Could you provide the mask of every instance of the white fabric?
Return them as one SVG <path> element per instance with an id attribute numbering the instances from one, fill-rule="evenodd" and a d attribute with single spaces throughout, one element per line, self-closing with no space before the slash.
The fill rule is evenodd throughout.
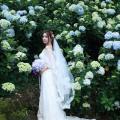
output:
<path id="1" fill-rule="evenodd" d="M 39 82 L 40 92 L 39 103 L 39 107 L 37 115 L 38 120 L 83 120 L 83 119 L 76 117 L 66 116 L 66 114 L 63 109 L 62 106 L 59 95 L 58 86 L 56 80 L 57 82 L 58 78 L 56 75 L 56 71 L 55 70 L 57 65 L 54 63 L 56 63 L 56 59 L 54 54 L 53 53 L 52 49 L 48 48 L 46 48 L 40 53 L 39 57 L 44 60 L 44 61 L 49 69 L 48 69 L 41 74 L 41 78 L 39 75 Z"/>
<path id="2" fill-rule="evenodd" d="M 68 68 L 67 62 L 64 56 L 63 55 L 63 54 L 55 38 L 54 37 L 53 46 L 53 54 L 54 52 L 55 62 L 56 66 L 54 71 L 55 71 L 57 79 L 56 81 L 57 89 L 59 95 L 59 99 L 61 102 L 61 106 L 64 110 L 65 108 L 70 109 L 70 105 L 72 101 L 73 100 L 75 95 L 75 91 L 73 86 L 74 80 L 74 78 L 72 74 Z"/>

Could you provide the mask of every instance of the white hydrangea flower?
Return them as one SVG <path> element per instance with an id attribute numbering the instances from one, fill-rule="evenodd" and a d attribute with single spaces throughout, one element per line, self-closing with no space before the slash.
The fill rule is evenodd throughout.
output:
<path id="1" fill-rule="evenodd" d="M 1 6 L 0 4 L 0 8 L 3 10 L 9 10 L 9 7 L 7 5 L 3 4 Z"/>
<path id="2" fill-rule="evenodd" d="M 78 14 L 79 15 L 83 15 L 84 13 L 84 11 L 83 6 L 78 3 L 77 5 L 75 4 L 71 4 L 73 5 L 69 6 L 69 10 Z"/>
<path id="3" fill-rule="evenodd" d="M 120 36 L 119 32 L 112 32 L 112 37 L 116 39 L 119 39 L 120 37 Z"/>
<path id="4" fill-rule="evenodd" d="M 2 89 L 6 91 L 13 92 L 15 89 L 15 85 L 13 83 L 7 82 L 2 84 Z"/>
<path id="5" fill-rule="evenodd" d="M 30 32 L 26 32 L 26 37 L 28 38 L 32 37 L 32 33 Z"/>
<path id="6" fill-rule="evenodd" d="M 116 23 L 115 19 L 109 18 L 107 22 L 109 24 L 115 25 L 114 24 Z"/>
<path id="7" fill-rule="evenodd" d="M 17 65 L 17 66 L 19 69 L 20 74 L 21 72 L 25 72 L 30 73 L 32 69 L 31 65 L 29 63 L 19 62 Z"/>
<path id="8" fill-rule="evenodd" d="M 75 90 L 81 90 L 81 86 L 79 82 L 75 82 L 73 85 Z"/>
<path id="9" fill-rule="evenodd" d="M 4 32 L 6 32 L 6 36 L 9 37 L 14 37 L 15 36 L 15 32 L 13 28 L 9 28 L 11 29 L 8 29 Z"/>
<path id="10" fill-rule="evenodd" d="M 83 82 L 83 84 L 87 86 L 91 84 L 91 80 L 89 79 L 84 79 Z"/>
<path id="11" fill-rule="evenodd" d="M 105 1 L 102 1 L 101 3 L 101 7 L 104 8 L 106 7 L 106 5 Z"/>
<path id="12" fill-rule="evenodd" d="M 7 29 L 11 24 L 8 20 L 4 19 L 1 19 L 0 22 L 0 27 L 4 28 L 2 29 Z"/>
<path id="13" fill-rule="evenodd" d="M 106 25 L 105 21 L 101 20 L 103 21 L 98 21 L 97 23 L 97 27 L 101 29 Z"/>
<path id="14" fill-rule="evenodd" d="M 31 15 L 35 15 L 35 11 L 31 9 L 30 11 L 29 9 L 29 14 Z"/>
<path id="15" fill-rule="evenodd" d="M 11 47 L 7 40 L 3 40 L 2 42 L 1 40 L 1 45 L 4 50 L 10 50 L 11 48 Z"/>
<path id="16" fill-rule="evenodd" d="M 113 28 L 112 24 L 109 24 L 109 22 L 106 26 L 107 29 L 112 29 Z"/>
<path id="17" fill-rule="evenodd" d="M 108 40 L 112 38 L 112 33 L 113 32 L 109 31 L 104 35 L 105 39 L 107 39 Z"/>
<path id="18" fill-rule="evenodd" d="M 83 48 L 78 44 L 73 48 L 73 52 L 75 56 L 76 55 L 79 53 L 79 54 L 83 54 Z"/>
<path id="19" fill-rule="evenodd" d="M 84 66 L 83 62 L 79 61 L 77 61 L 76 66 L 76 68 L 79 68 L 80 70 L 84 68 Z"/>
<path id="20" fill-rule="evenodd" d="M 79 30 L 82 32 L 84 32 L 86 30 L 85 26 L 79 26 Z"/>
<path id="21" fill-rule="evenodd" d="M 85 79 L 93 79 L 94 76 L 92 72 L 90 71 L 88 71 L 85 76 Z"/>
<path id="22" fill-rule="evenodd" d="M 98 60 L 103 60 L 105 56 L 105 54 L 103 53 L 98 56 Z"/>
<path id="23" fill-rule="evenodd" d="M 115 101 L 114 104 L 114 105 L 116 108 L 120 108 L 120 102 L 119 101 Z"/>
<path id="24" fill-rule="evenodd" d="M 67 1 L 65 0 L 55 0 L 54 3 L 57 4 L 62 3 Z"/>
<path id="25" fill-rule="evenodd" d="M 117 12 L 113 9 L 107 9 L 107 14 L 112 15 L 113 15 Z"/>
<path id="26" fill-rule="evenodd" d="M 120 28 L 120 24 L 117 24 L 115 27 L 116 30 L 119 30 Z"/>
<path id="27" fill-rule="evenodd" d="M 29 23 L 34 27 L 36 27 L 37 26 L 35 21 L 30 21 Z"/>
<path id="28" fill-rule="evenodd" d="M 75 79 L 75 83 L 76 82 L 80 80 L 80 77 L 76 77 Z"/>
<path id="29" fill-rule="evenodd" d="M 85 108 L 90 108 L 90 104 L 86 102 L 81 105 Z"/>
<path id="30" fill-rule="evenodd" d="M 28 22 L 28 20 L 27 16 L 24 16 L 20 17 L 19 23 L 20 21 L 20 23 L 24 23 Z"/>
<path id="31" fill-rule="evenodd" d="M 82 33 L 78 30 L 77 30 L 74 32 L 76 36 L 78 36 Z"/>
<path id="32" fill-rule="evenodd" d="M 113 49 L 116 50 L 120 50 L 120 41 L 114 41 L 113 44 Z"/>
<path id="33" fill-rule="evenodd" d="M 120 19 L 120 15 L 119 13 L 116 17 L 119 21 Z"/>
<path id="34" fill-rule="evenodd" d="M 61 39 L 61 36 L 62 35 L 58 34 L 54 37 L 57 39 Z"/>
<path id="35" fill-rule="evenodd" d="M 109 53 L 105 55 L 105 60 L 109 60 L 114 59 L 114 55 L 110 53 Z"/>
<path id="36" fill-rule="evenodd" d="M 98 71 L 95 73 L 101 74 L 99 75 L 104 75 L 105 73 L 105 69 L 102 67 L 100 67 Z"/>
<path id="37" fill-rule="evenodd" d="M 74 27 L 77 27 L 78 25 L 78 23 L 74 23 Z"/>
<path id="38" fill-rule="evenodd" d="M 19 52 L 16 53 L 15 56 L 16 59 L 21 60 L 27 57 L 25 53 L 19 51 Z"/>
<path id="39" fill-rule="evenodd" d="M 120 60 L 118 60 L 117 65 L 117 70 L 120 71 Z"/>
<path id="40" fill-rule="evenodd" d="M 100 67 L 100 63 L 97 61 L 93 61 L 90 63 L 92 68 L 95 69 Z"/>
<path id="41" fill-rule="evenodd" d="M 113 41 L 105 41 L 103 45 L 104 48 L 111 49 L 113 44 Z"/>
<path id="42" fill-rule="evenodd" d="M 111 3 L 113 1 L 111 0 L 105 0 L 106 2 L 107 3 Z"/>
<path id="43" fill-rule="evenodd" d="M 71 71 L 75 66 L 75 62 L 68 62 L 69 68 Z"/>
<path id="44" fill-rule="evenodd" d="M 27 14 L 27 11 L 25 10 L 18 10 L 16 14 L 17 14 L 21 16 Z"/>
<path id="45" fill-rule="evenodd" d="M 92 20 L 95 21 L 93 22 L 102 21 L 102 19 L 98 14 L 98 12 L 93 12 L 92 15 Z"/>
<path id="46" fill-rule="evenodd" d="M 44 9 L 44 7 L 36 5 L 35 8 L 35 10 L 39 10 L 41 13 Z M 45 2 L 45 1 L 44 0 L 44 2 Z"/>

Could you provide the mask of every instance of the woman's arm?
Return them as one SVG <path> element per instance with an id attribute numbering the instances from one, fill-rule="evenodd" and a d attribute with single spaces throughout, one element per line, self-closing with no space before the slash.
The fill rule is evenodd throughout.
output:
<path id="1" fill-rule="evenodd" d="M 40 74 L 41 74 L 49 68 L 46 66 L 41 70 L 40 69 Z"/>

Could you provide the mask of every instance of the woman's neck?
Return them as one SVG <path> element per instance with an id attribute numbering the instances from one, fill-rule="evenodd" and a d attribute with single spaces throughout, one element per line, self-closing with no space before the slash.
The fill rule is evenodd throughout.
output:
<path id="1" fill-rule="evenodd" d="M 52 48 L 52 44 L 49 44 L 44 47 L 46 48 Z"/>

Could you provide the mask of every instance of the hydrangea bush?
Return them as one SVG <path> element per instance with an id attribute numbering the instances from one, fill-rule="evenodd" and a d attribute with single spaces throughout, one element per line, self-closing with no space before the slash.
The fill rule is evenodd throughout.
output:
<path id="1" fill-rule="evenodd" d="M 54 33 L 68 62 L 69 68 L 72 72 L 75 81 L 73 85 L 75 89 L 76 93 L 75 98 L 72 103 L 72 111 L 77 113 L 78 115 L 88 117 L 94 117 L 99 119 L 116 120 L 120 119 L 119 113 L 120 107 L 120 96 L 119 92 L 120 84 L 120 22 L 120 5 L 119 0 L 114 1 L 112 0 L 52 0 L 48 1 L 30 0 L 25 1 L 21 0 L 11 1 L 4 0 L 2 4 L 0 4 L 0 33 L 1 31 L 0 38 L 0 84 L 5 86 L 1 86 L 1 90 L 8 92 L 9 91 L 15 92 L 20 89 L 23 85 L 27 84 L 28 81 L 32 83 L 33 79 L 31 77 L 31 68 L 32 62 L 40 52 L 43 47 L 41 36 L 42 31 L 45 29 L 53 30 Z M 0 95 L 4 96 L 4 92 Z M 8 82 L 12 84 L 7 85 Z M 104 118 L 105 115 L 108 118 Z M 38 81 L 35 83 L 38 84 Z"/>

